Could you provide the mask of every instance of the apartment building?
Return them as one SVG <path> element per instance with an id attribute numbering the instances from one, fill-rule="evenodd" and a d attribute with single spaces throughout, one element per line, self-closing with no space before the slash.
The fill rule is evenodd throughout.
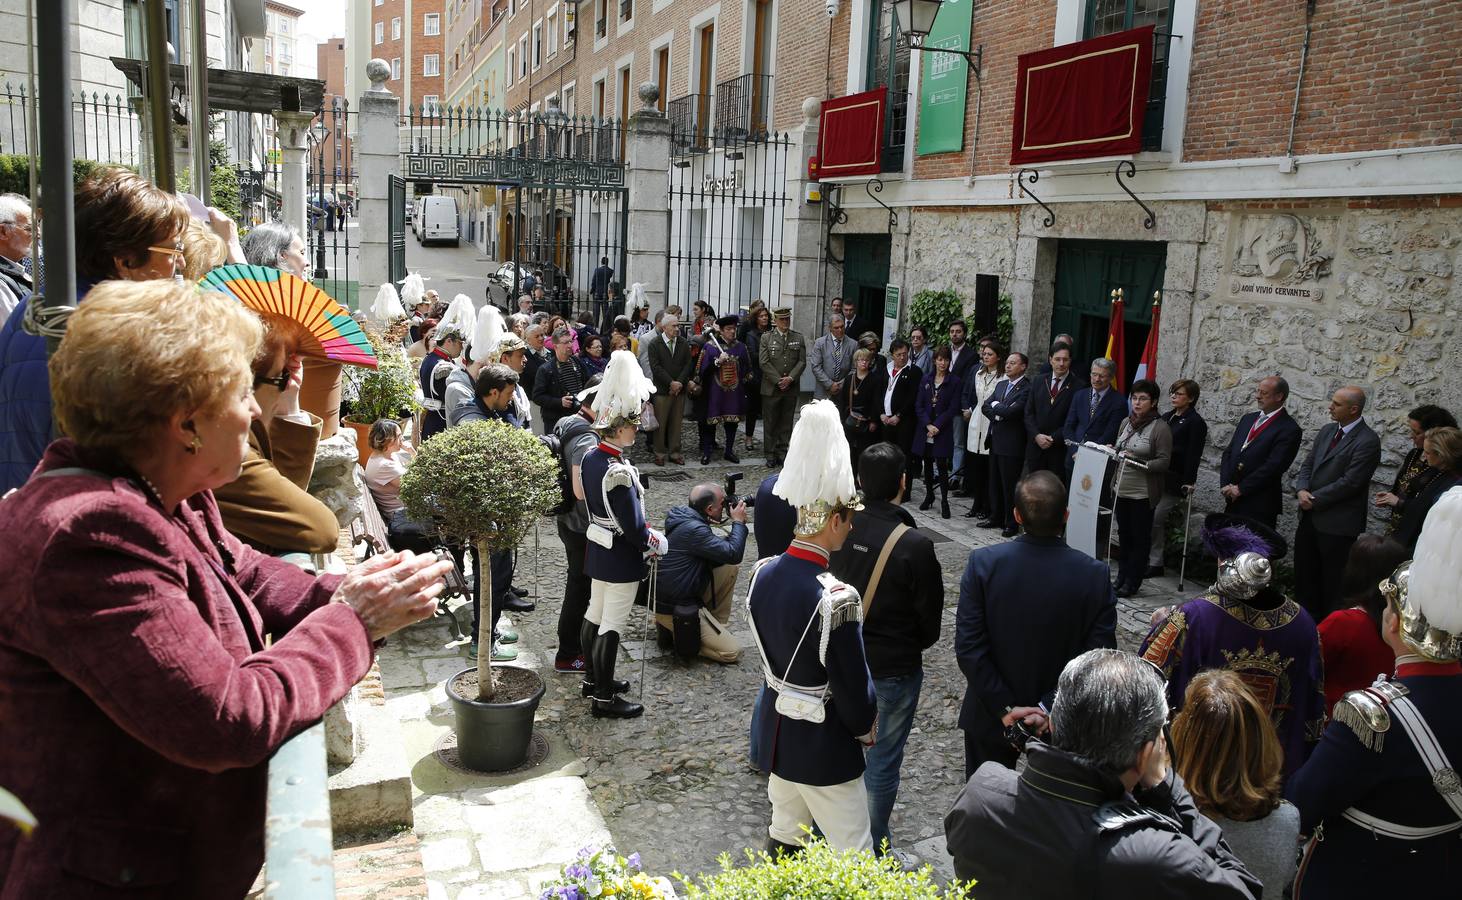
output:
<path id="1" fill-rule="evenodd" d="M 445 82 L 442 56 L 445 0 L 351 0 L 351 4 L 369 3 L 369 28 L 364 46 L 367 60 L 380 57 L 391 67 L 391 77 L 386 85 L 387 89 L 401 98 L 404 106 L 428 110 L 439 107 L 445 99 Z M 369 83 L 359 86 L 362 91 L 369 88 Z"/>
<path id="2" fill-rule="evenodd" d="M 346 110 L 354 109 L 358 101 L 349 97 L 345 92 L 346 49 L 344 37 L 333 37 L 316 45 L 316 75 L 325 83 L 323 102 L 326 113 L 327 133 L 318 152 L 324 161 L 325 189 L 328 194 L 341 196 L 351 190 L 350 173 L 354 170 L 352 141 L 348 131 Z"/>
<path id="3" fill-rule="evenodd" d="M 920 289 L 956 289 L 985 330 L 993 327 L 1001 295 L 1008 296 L 1015 323 L 1014 344 L 1039 360 L 1056 332 L 1075 335 L 1079 360 L 1102 353 L 1115 290 L 1125 298 L 1126 376 L 1130 379 L 1160 300 L 1157 376 L 1162 384 L 1184 376 L 1200 382 L 1216 458 L 1238 413 L 1249 407 L 1255 373 L 1283 372 L 1295 390 L 1289 408 L 1308 431 L 1325 421 L 1325 401 L 1336 384 L 1359 383 L 1372 394 L 1366 417 L 1391 431 L 1409 406 L 1462 394 L 1462 374 L 1446 361 L 1461 338 L 1458 234 L 1462 232 L 1462 124 L 1455 99 L 1462 94 L 1462 23 L 1444 5 L 1337 0 L 1236 6 L 1184 0 L 1057 0 L 1047 3 L 945 1 L 926 44 L 980 50 L 978 75 L 957 57 L 910 50 L 887 0 L 833 1 L 828 72 L 835 95 L 824 116 L 874 99 L 878 114 L 840 123 L 844 146 L 875 146 L 879 152 L 857 160 L 825 141 L 820 158 L 829 207 L 841 210 L 827 240 L 828 292 L 856 302 L 861 316 L 880 319 L 892 284 L 907 303 Z M 1403 442 L 1389 439 L 1379 479 L 1389 480 Z M 864 186 L 875 176 L 885 188 L 876 196 Z"/>

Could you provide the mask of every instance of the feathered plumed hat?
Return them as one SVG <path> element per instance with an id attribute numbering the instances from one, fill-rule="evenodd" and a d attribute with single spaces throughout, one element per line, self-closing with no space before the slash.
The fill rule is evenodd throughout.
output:
<path id="1" fill-rule="evenodd" d="M 458 293 L 454 298 L 440 320 L 435 333 L 435 340 L 439 343 L 451 337 L 455 337 L 465 342 L 474 330 L 476 322 L 476 311 L 471 300 L 467 295 Z"/>
<path id="2" fill-rule="evenodd" d="M 417 273 L 410 273 L 401 282 L 402 286 L 400 294 L 401 299 L 407 308 L 413 308 L 422 301 L 425 293 L 424 277 Z"/>
<path id="3" fill-rule="evenodd" d="M 643 407 L 655 390 L 653 382 L 645 376 L 634 354 L 626 350 L 619 350 L 612 353 L 597 389 L 586 389 L 577 396 L 581 403 L 593 390 L 593 400 L 591 408 L 595 415 L 594 428 L 601 431 L 608 431 L 627 424 L 638 424 Z"/>
<path id="4" fill-rule="evenodd" d="M 486 304 L 478 313 L 472 337 L 470 350 L 472 361 L 477 363 L 486 362 L 491 360 L 506 329 L 504 320 L 499 310 L 491 304 Z"/>
<path id="5" fill-rule="evenodd" d="M 404 318 L 406 314 L 395 288 L 391 283 L 385 283 L 380 286 L 371 309 L 371 319 L 380 325 L 387 326 L 399 319 Z"/>
<path id="6" fill-rule="evenodd" d="M 1403 564 L 1380 586 L 1383 593 L 1395 607 L 1401 621 L 1400 636 L 1409 648 L 1430 661 L 1449 662 L 1462 659 L 1462 573 L 1462 486 L 1454 486 L 1440 497 L 1427 515 L 1411 561 Z"/>
<path id="7" fill-rule="evenodd" d="M 840 509 L 862 509 L 862 498 L 856 487 L 848 444 L 837 408 L 830 400 L 817 400 L 803 407 L 791 437 L 783 468 L 772 493 L 799 510 L 795 532 L 806 537 L 821 531 L 830 516 Z"/>

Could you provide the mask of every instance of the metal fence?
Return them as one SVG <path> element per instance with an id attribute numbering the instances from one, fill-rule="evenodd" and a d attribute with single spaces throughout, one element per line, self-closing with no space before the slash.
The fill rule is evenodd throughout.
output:
<path id="1" fill-rule="evenodd" d="M 358 307 L 358 236 L 356 212 L 358 193 L 353 170 L 351 145 L 356 115 L 345 98 L 331 97 L 322 105 L 310 130 L 307 183 L 308 247 L 314 282 L 341 303 L 353 309 Z"/>
<path id="2" fill-rule="evenodd" d="M 402 177 L 416 184 L 418 193 L 444 187 L 476 186 L 480 189 L 463 200 L 478 204 L 486 226 L 488 249 L 501 260 L 517 262 L 511 281 L 502 287 L 509 293 L 517 291 L 520 269 L 541 271 L 549 300 L 565 310 L 589 309 L 591 276 L 604 257 L 616 271 L 623 274 L 627 224 L 622 122 L 614 120 L 569 116 L 552 107 L 545 113 L 505 112 L 464 107 L 416 109 L 408 105 L 402 119 Z"/>
<path id="3" fill-rule="evenodd" d="M 72 158 L 136 167 L 140 166 L 142 153 L 139 112 L 143 100 L 119 94 L 78 92 L 71 96 L 73 145 Z M 0 100 L 0 154 L 26 154 L 30 153 L 29 130 L 35 111 L 35 97 L 29 94 L 25 85 L 6 82 Z"/>
<path id="4" fill-rule="evenodd" d="M 733 312 L 759 297 L 772 306 L 780 294 L 783 257 L 784 218 L 789 200 L 786 184 L 790 142 L 788 136 L 742 127 L 740 123 L 701 134 L 692 117 L 688 125 L 683 119 L 672 122 L 672 142 L 677 151 L 669 171 L 670 219 L 667 270 L 667 300 L 687 311 L 696 300 L 706 300 L 719 314 Z M 681 147 L 696 148 L 693 152 L 678 152 Z"/>

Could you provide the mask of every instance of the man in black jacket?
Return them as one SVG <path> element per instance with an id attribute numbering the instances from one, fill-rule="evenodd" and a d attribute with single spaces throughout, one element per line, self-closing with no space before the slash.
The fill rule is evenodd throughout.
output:
<path id="1" fill-rule="evenodd" d="M 918 368 L 909 362 L 909 344 L 901 339 L 895 339 L 889 346 L 890 359 L 885 368 L 888 376 L 884 396 L 880 403 L 880 419 L 884 440 L 894 443 L 903 453 L 906 459 L 910 458 L 916 420 L 915 406 L 919 388 L 923 375 Z M 909 473 L 911 478 L 917 477 L 917 472 L 911 469 Z"/>
<path id="2" fill-rule="evenodd" d="M 1071 371 L 1072 352 L 1070 344 L 1056 343 L 1051 350 L 1046 372 L 1033 381 L 1025 416 L 1025 428 L 1028 441 L 1026 459 L 1029 472 L 1050 471 L 1064 478 L 1066 453 L 1064 426 L 1075 391 L 1084 385 Z"/>
<path id="3" fill-rule="evenodd" d="M 968 683 L 959 718 L 965 741 L 967 778 L 982 762 L 993 761 L 1013 767 L 1019 754 L 1003 737 L 1001 718 L 1010 708 L 1021 706 L 1049 708 L 1059 674 L 1068 661 L 1088 649 L 1115 646 L 1116 602 L 1106 565 L 1066 545 L 1059 535 L 1066 517 L 1066 490 L 1053 473 L 1039 472 L 1022 479 L 1016 488 L 1015 516 L 1026 532 L 1016 540 L 972 551 L 962 579 L 956 620 L 955 655 Z"/>
<path id="4" fill-rule="evenodd" d="M 1277 375 L 1261 379 L 1256 388 L 1255 397 L 1259 410 L 1241 417 L 1221 458 L 1220 485 L 1227 512 L 1252 518 L 1270 527 L 1275 527 L 1282 508 L 1282 479 L 1298 454 L 1302 439 L 1302 430 L 1285 408 L 1289 393 L 1288 383 Z"/>
<path id="5" fill-rule="evenodd" d="M 723 664 L 736 663 L 740 656 L 740 646 L 729 630 L 738 567 L 744 556 L 747 537 L 747 509 L 744 499 L 728 510 L 725 505 L 726 498 L 723 487 L 707 483 L 692 487 L 687 506 L 674 507 L 666 514 L 665 531 L 670 550 L 658 565 L 656 581 L 656 624 L 662 638 L 673 629 L 673 614 L 677 605 L 693 604 L 698 607 L 701 656 Z M 728 517 L 730 521 L 729 530 L 722 534 L 717 529 L 725 526 Z"/>
<path id="6" fill-rule="evenodd" d="M 553 356 L 541 365 L 536 374 L 532 400 L 542 411 L 544 433 L 550 433 L 560 419 L 576 410 L 579 405 L 575 395 L 587 384 L 587 373 L 578 357 L 572 353 L 572 331 L 566 326 L 560 326 L 553 335 Z"/>
<path id="7" fill-rule="evenodd" d="M 888 825 L 900 782 L 900 768 L 923 681 L 922 654 L 939 639 L 944 596 L 940 567 L 931 538 L 915 530 L 914 518 L 898 504 L 907 486 L 904 454 L 892 444 L 883 442 L 870 446 L 860 457 L 858 472 L 865 508 L 854 514 L 852 535 L 831 558 L 830 572 L 859 591 L 865 605 L 862 639 L 877 698 L 879 727 L 876 742 L 866 753 L 864 779 L 867 791 L 871 833 L 876 851 L 882 853 L 885 839 L 892 843 Z"/>
<path id="8" fill-rule="evenodd" d="M 1024 353 L 1012 352 L 1007 356 L 1005 367 L 1006 378 L 997 384 L 982 406 L 982 411 L 990 423 L 989 438 L 991 453 L 989 486 L 991 513 L 989 520 L 977 524 L 983 528 L 1001 527 L 1003 536 L 1013 538 L 1018 532 L 1014 511 L 1014 490 L 1023 466 L 1026 446 L 1025 411 L 1031 392 L 1029 380 L 1025 376 L 1029 361 Z"/>
<path id="9" fill-rule="evenodd" d="M 1032 730 L 1044 730 L 1049 720 L 1050 744 L 1033 741 L 1028 746 L 1027 766 L 1022 773 L 990 761 L 981 766 L 964 788 L 945 820 L 945 831 L 957 878 L 977 880 L 980 900 L 1064 900 L 1075 897 L 1109 900 L 1156 897 L 1256 899 L 1270 894 L 1230 850 L 1218 825 L 1199 813 L 1181 779 L 1169 767 L 1164 724 L 1167 713 L 1163 677 L 1150 665 L 1132 654 L 1106 649 L 1087 652 L 1064 666 L 1049 717 L 1030 707 L 1014 709 L 1004 717 Z"/>

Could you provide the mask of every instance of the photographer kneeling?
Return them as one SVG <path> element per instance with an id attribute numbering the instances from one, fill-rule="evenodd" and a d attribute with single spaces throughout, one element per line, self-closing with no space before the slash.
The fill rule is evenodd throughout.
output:
<path id="1" fill-rule="evenodd" d="M 665 532 L 670 552 L 659 562 L 655 596 L 657 631 L 662 642 L 673 641 L 682 656 L 699 655 L 723 664 L 737 663 L 742 649 L 728 628 L 738 567 L 743 558 L 747 537 L 747 506 L 743 499 L 727 510 L 725 489 L 715 484 L 700 484 L 691 489 L 688 505 L 672 508 L 666 515 Z M 698 639 L 689 624 L 698 620 Z M 724 527 L 729 516 L 729 535 Z"/>

